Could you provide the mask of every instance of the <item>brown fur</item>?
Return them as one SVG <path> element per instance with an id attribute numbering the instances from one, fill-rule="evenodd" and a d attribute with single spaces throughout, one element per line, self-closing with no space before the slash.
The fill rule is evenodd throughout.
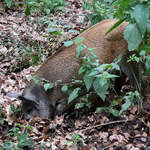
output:
<path id="1" fill-rule="evenodd" d="M 127 44 L 123 37 L 123 33 L 125 26 L 129 23 L 125 22 L 123 23 L 109 34 L 105 36 L 105 34 L 108 30 L 113 25 L 118 21 L 113 19 L 107 19 L 109 20 L 100 21 L 102 22 L 98 23 L 79 35 L 80 36 L 84 37 L 84 39 L 83 44 L 84 44 L 89 48 L 97 48 L 94 52 L 97 56 L 99 58 L 100 64 L 106 63 L 110 63 L 116 58 L 123 52 L 127 50 Z M 36 76 L 40 78 L 44 78 L 48 80 L 53 83 L 54 83 L 58 80 L 62 80 L 63 83 L 67 83 L 71 82 L 72 78 L 72 77 L 76 77 L 78 79 L 80 78 L 78 74 L 78 71 L 81 66 L 81 60 L 77 58 L 76 57 L 76 46 L 75 44 L 69 47 L 63 47 L 61 48 L 62 50 L 46 60 L 41 66 L 36 73 Z M 57 102 L 62 101 L 67 103 L 67 95 L 61 92 L 61 87 L 59 86 L 51 90 L 50 90 L 46 93 L 51 104 L 55 107 Z M 66 107 L 66 104 L 62 104 L 64 105 L 57 110 L 61 112 L 65 111 L 63 107 Z M 34 89 L 35 92 L 36 90 L 37 89 L 33 86 L 33 82 L 31 86 L 31 87 L 26 88 L 24 92 L 28 90 L 27 89 Z M 24 97 L 27 97 L 28 94 L 23 94 Z M 32 91 L 30 90 L 30 93 L 32 98 Z M 41 98 L 39 101 L 42 100 Z"/>
<path id="2" fill-rule="evenodd" d="M 116 58 L 125 50 L 127 50 L 127 44 L 124 39 L 123 37 L 123 33 L 124 29 L 127 24 L 126 21 L 117 28 L 107 35 L 105 37 L 105 34 L 107 31 L 117 20 L 108 19 L 100 22 L 90 28 L 78 36 L 80 36 L 84 37 L 83 45 L 84 44 L 90 48 L 97 48 L 94 52 L 97 56 L 99 59 L 101 64 L 106 63 L 110 63 Z M 40 77 L 44 77 L 47 79 L 51 82 L 55 82 L 57 80 L 63 80 L 63 82 L 70 82 L 73 76 L 78 76 L 77 72 L 81 65 L 81 61 L 75 56 L 76 50 L 76 46 L 75 44 L 69 47 L 63 47 L 61 51 L 52 57 L 48 58 L 41 66 L 37 72 L 36 75 Z"/>
<path id="3" fill-rule="evenodd" d="M 124 27 L 128 24 L 125 22 L 122 24 L 112 32 L 105 36 L 105 34 L 107 31 L 117 20 L 108 19 L 96 24 L 78 36 L 80 36 L 84 37 L 83 45 L 84 44 L 90 48 L 97 48 L 94 52 L 97 56 L 99 59 L 101 64 L 106 63 L 110 63 L 116 58 L 125 50 L 127 50 L 127 44 L 124 39 L 123 36 Z M 62 50 L 52 57 L 48 58 L 41 66 L 37 72 L 36 75 L 39 77 L 43 77 L 53 83 L 57 81 L 57 80 L 61 80 L 64 82 L 62 83 L 67 83 L 71 82 L 73 76 L 74 77 L 78 78 L 78 71 L 81 65 L 81 60 L 80 60 L 75 56 L 76 52 L 76 46 L 75 44 L 69 47 L 63 47 Z M 49 96 L 50 94 L 50 99 L 59 100 L 59 95 L 63 96 L 62 95 L 62 93 L 57 89 L 57 91 L 53 90 L 53 94 L 50 90 Z"/>

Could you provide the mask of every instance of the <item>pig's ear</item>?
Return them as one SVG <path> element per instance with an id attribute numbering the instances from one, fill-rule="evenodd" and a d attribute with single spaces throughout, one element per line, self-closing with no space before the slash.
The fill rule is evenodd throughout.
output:
<path id="1" fill-rule="evenodd" d="M 11 98 L 18 98 L 23 94 L 21 93 L 6 93 L 6 97 L 7 96 Z"/>
<path id="2" fill-rule="evenodd" d="M 6 93 L 7 96 L 11 98 L 15 98 L 23 101 L 31 102 L 37 104 L 38 104 L 38 100 L 37 102 L 35 96 L 31 94 L 29 95 L 24 95 L 21 93 Z"/>
<path id="3" fill-rule="evenodd" d="M 29 95 L 23 95 L 23 94 L 19 96 L 18 99 L 24 101 L 25 101 L 30 103 L 39 104 L 38 101 L 37 101 L 35 96 L 31 94 Z"/>

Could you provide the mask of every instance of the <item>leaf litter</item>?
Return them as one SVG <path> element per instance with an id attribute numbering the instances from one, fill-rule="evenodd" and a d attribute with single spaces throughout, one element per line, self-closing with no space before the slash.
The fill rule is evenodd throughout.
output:
<path id="1" fill-rule="evenodd" d="M 38 50 L 39 46 L 41 46 L 43 50 L 42 54 L 44 56 L 41 61 L 43 61 L 49 56 L 55 53 L 57 49 L 61 46 L 64 41 L 66 35 L 71 38 L 77 35 L 73 33 L 68 33 L 68 29 L 63 29 L 63 35 L 55 45 L 55 42 L 58 36 L 54 36 L 48 40 L 46 37 L 46 28 L 43 24 L 38 25 L 37 17 L 41 19 L 36 13 L 26 17 L 24 13 L 24 8 L 17 9 L 13 10 L 9 9 L 8 12 L 3 12 L 1 6 L 0 9 L 1 13 L 0 14 L 0 67 L 0 107 L 3 111 L 0 111 L 0 117 L 3 118 L 3 122 L 0 127 L 0 147 L 2 147 L 9 138 L 7 135 L 10 129 L 11 129 L 18 124 L 25 126 L 31 126 L 32 130 L 27 128 L 26 131 L 31 138 L 35 141 L 35 149 L 44 150 L 52 149 L 53 150 L 71 150 L 69 149 L 78 150 L 146 150 L 150 149 L 150 136 L 149 132 L 150 128 L 150 94 L 144 94 L 143 107 L 140 113 L 138 114 L 137 105 L 129 109 L 118 118 L 114 117 L 110 114 L 104 112 L 96 114 L 93 112 L 79 116 L 78 118 L 74 117 L 56 116 L 54 120 L 43 119 L 39 118 L 34 118 L 28 122 L 21 119 L 21 115 L 16 112 L 10 115 L 11 111 L 11 104 L 16 108 L 21 106 L 19 101 L 15 99 L 9 98 L 4 94 L 7 92 L 21 92 L 25 87 L 28 82 L 27 77 L 35 73 L 39 66 L 31 66 L 29 58 L 22 51 L 23 48 L 28 47 L 31 52 L 35 49 Z M 63 11 L 55 15 L 51 15 L 52 20 L 62 20 L 73 29 L 79 31 L 88 27 L 90 24 L 84 21 L 87 12 L 82 9 L 82 1 L 71 0 L 67 0 L 68 4 Z M 62 28 L 61 22 L 57 25 Z M 26 64 L 21 68 L 22 64 Z M 19 130 L 23 130 L 22 126 Z M 13 143 L 17 143 L 16 139 Z"/>

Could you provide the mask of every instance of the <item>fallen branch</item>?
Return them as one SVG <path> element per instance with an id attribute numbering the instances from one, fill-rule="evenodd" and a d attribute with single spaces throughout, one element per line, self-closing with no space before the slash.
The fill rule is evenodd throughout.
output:
<path id="1" fill-rule="evenodd" d="M 85 128 L 87 129 L 82 129 L 79 131 L 83 132 L 90 129 L 97 128 L 97 127 L 109 125 L 114 124 L 128 122 L 133 120 L 127 120 L 129 119 L 125 120 L 119 120 L 106 123 L 104 123 L 90 127 Z"/>

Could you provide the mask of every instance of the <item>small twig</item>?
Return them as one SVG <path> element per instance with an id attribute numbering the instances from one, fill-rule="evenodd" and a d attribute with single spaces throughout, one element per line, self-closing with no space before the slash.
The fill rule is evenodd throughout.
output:
<path id="1" fill-rule="evenodd" d="M 89 127 L 85 129 L 81 129 L 80 131 L 84 132 L 84 131 L 98 127 L 103 126 L 114 124 L 128 122 L 132 120 L 127 120 L 129 119 L 125 120 L 119 120 L 106 123 L 104 123 L 90 127 Z"/>

